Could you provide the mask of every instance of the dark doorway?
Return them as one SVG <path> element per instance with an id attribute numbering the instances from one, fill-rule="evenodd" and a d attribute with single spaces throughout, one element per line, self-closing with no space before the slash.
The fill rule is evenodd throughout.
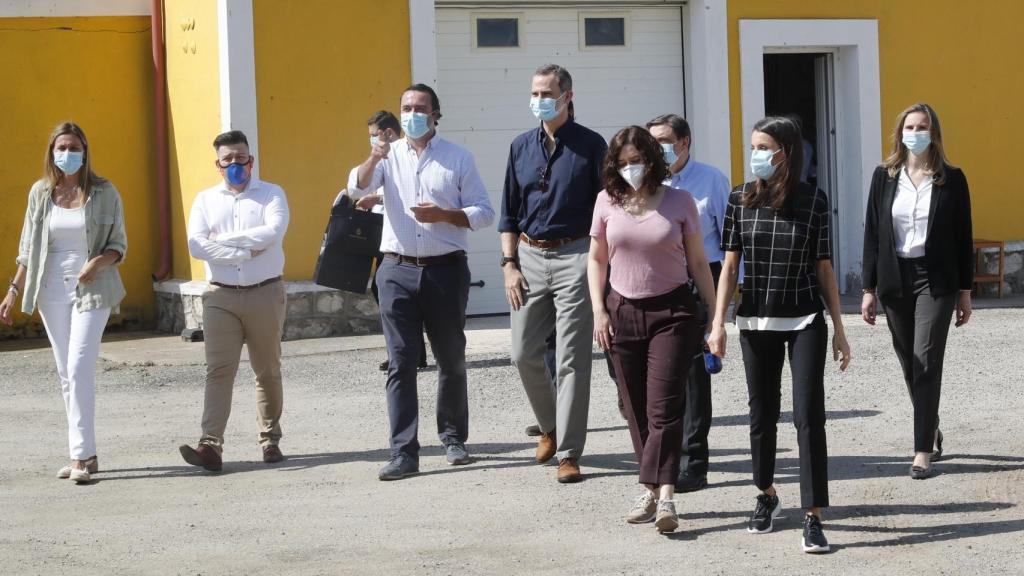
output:
<path id="1" fill-rule="evenodd" d="M 763 55 L 765 108 L 766 115 L 781 116 L 795 116 L 801 126 L 804 143 L 804 169 L 801 175 L 802 179 L 824 191 L 829 196 L 832 215 L 830 227 L 834 268 L 840 270 L 838 242 L 840 236 L 838 212 L 838 182 L 835 95 L 833 65 L 833 53 L 776 53 Z M 845 289 L 845 282 L 841 281 L 841 289 Z"/>

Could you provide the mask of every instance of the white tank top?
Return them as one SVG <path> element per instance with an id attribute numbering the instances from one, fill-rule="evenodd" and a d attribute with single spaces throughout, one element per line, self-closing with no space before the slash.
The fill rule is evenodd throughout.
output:
<path id="1" fill-rule="evenodd" d="M 52 253 L 59 252 L 79 252 L 85 254 L 87 247 L 85 213 L 84 206 L 67 210 L 52 203 L 49 225 L 49 241 L 48 252 Z"/>

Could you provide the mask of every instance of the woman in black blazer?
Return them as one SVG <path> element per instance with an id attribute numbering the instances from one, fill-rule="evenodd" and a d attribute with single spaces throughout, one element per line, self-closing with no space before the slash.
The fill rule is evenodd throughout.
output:
<path id="1" fill-rule="evenodd" d="M 941 458 L 943 441 L 938 414 L 944 353 L 950 320 L 955 308 L 957 328 L 967 323 L 971 314 L 971 290 L 973 279 L 973 241 L 969 191 L 965 176 L 960 169 L 950 165 L 943 149 L 940 125 L 935 112 L 929 105 L 921 103 L 909 107 L 900 114 L 892 138 L 892 154 L 874 172 L 869 195 L 864 236 L 862 318 L 874 326 L 877 306 L 880 299 L 913 404 L 915 457 L 910 474 L 915 480 L 931 476 L 933 463 Z"/>

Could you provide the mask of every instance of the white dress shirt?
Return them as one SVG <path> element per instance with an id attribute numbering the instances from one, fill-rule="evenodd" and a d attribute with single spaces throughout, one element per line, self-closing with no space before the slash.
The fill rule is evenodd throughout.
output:
<path id="1" fill-rule="evenodd" d="M 352 196 L 352 192 L 359 190 L 358 187 L 358 166 L 353 168 L 350 172 L 347 183 L 347 187 L 339 192 L 331 206 L 337 206 L 344 196 L 349 196 L 357 199 L 360 196 Z M 383 201 L 376 204 L 372 207 L 371 212 L 380 214 L 384 213 Z M 383 193 L 381 189 L 377 189 L 373 195 L 379 195 Z"/>
<path id="2" fill-rule="evenodd" d="M 191 256 L 204 261 L 207 280 L 229 285 L 248 286 L 282 275 L 284 263 L 283 239 L 289 223 L 289 212 L 285 194 L 280 186 L 252 178 L 242 193 L 236 194 L 223 182 L 199 193 L 193 202 L 188 223 L 188 245 Z M 252 251 L 264 251 L 254 258 Z M 210 239 L 210 234 L 216 234 L 215 240 Z"/>
<path id="3" fill-rule="evenodd" d="M 472 155 L 465 149 L 435 134 L 428 142 L 422 154 L 418 155 L 405 138 L 392 143 L 389 156 L 378 163 L 366 189 L 353 188 L 349 191 L 353 198 L 360 198 L 368 191 L 383 187 L 384 201 L 384 224 L 380 251 L 415 257 L 429 257 L 442 255 L 457 251 L 468 251 L 468 229 L 448 223 L 421 223 L 416 220 L 410 208 L 427 201 L 445 209 L 460 209 L 466 214 L 471 229 L 475 230 L 489 226 L 495 219 L 487 191 L 477 170 Z"/>
<path id="4" fill-rule="evenodd" d="M 916 258 L 925 256 L 925 244 L 927 236 L 928 224 L 933 183 L 930 175 L 925 177 L 919 187 L 915 186 L 904 168 L 900 173 L 897 189 L 892 209 L 892 220 L 896 251 L 898 256 L 906 258 Z"/>

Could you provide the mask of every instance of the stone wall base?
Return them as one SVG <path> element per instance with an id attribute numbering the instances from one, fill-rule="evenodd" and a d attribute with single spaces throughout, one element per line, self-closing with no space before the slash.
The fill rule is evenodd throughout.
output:
<path id="1" fill-rule="evenodd" d="M 326 288 L 310 282 L 286 282 L 287 306 L 283 340 L 293 340 L 333 336 L 376 333 L 381 331 L 379 309 L 370 294 L 362 295 Z M 202 329 L 202 293 L 209 287 L 205 281 L 170 280 L 153 284 L 156 300 L 156 329 L 161 332 L 179 334 L 186 328 Z"/>

